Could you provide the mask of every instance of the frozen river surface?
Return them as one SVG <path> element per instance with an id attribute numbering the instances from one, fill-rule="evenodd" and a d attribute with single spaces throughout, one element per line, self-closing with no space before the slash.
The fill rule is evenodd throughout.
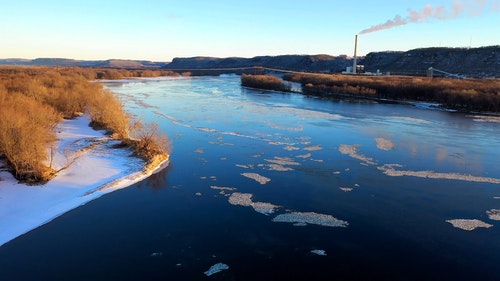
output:
<path id="1" fill-rule="evenodd" d="M 238 76 L 171 78 L 109 82 L 105 85 L 120 97 L 128 110 L 138 117 L 157 122 L 171 139 L 173 148 L 168 169 L 126 189 L 111 193 L 74 210 L 35 230 L 0 247 L 0 280 L 241 280 L 500 280 L 500 123 L 498 118 L 430 110 L 412 106 L 325 100 L 296 95 L 241 88 Z"/>

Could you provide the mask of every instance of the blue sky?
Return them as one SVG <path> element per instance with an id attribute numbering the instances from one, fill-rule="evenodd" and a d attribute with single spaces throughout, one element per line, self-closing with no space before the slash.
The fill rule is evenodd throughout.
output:
<path id="1" fill-rule="evenodd" d="M 65 1 L 45 0 L 0 0 L 0 58 L 20 58 L 59 57 L 79 59 L 140 59 L 158 61 L 169 61 L 174 57 L 206 56 L 227 57 L 251 57 L 259 55 L 308 54 L 353 55 L 354 35 L 370 27 L 392 20 L 398 15 L 408 23 L 403 25 L 359 36 L 359 54 L 387 50 L 404 51 L 415 48 L 440 46 L 457 47 L 500 45 L 500 0 L 376 1 L 265 0 L 232 1 L 220 0 L 174 0 L 143 0 L 139 1 L 119 0 L 69 0 Z M 410 8 L 421 16 L 425 12 L 424 6 L 431 16 L 416 19 L 408 17 Z"/>

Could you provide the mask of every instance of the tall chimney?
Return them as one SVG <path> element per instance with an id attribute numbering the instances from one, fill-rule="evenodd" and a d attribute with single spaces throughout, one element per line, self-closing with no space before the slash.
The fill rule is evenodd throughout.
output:
<path id="1" fill-rule="evenodd" d="M 354 54 L 353 65 L 353 74 L 356 74 L 357 72 L 357 50 L 358 40 L 358 36 L 356 33 L 355 38 Z"/>

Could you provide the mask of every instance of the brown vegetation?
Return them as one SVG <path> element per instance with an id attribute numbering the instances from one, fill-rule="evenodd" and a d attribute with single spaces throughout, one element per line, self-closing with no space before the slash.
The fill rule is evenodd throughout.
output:
<path id="1" fill-rule="evenodd" d="M 317 96 L 332 97 L 346 97 L 401 100 L 423 101 L 440 103 L 447 108 L 467 111 L 500 112 L 500 79 L 462 79 L 417 77 L 395 76 L 360 76 L 317 74 L 287 74 L 284 79 L 301 83 L 304 94 Z"/>
<path id="2" fill-rule="evenodd" d="M 281 91 L 286 92 L 290 92 L 292 88 L 283 81 L 283 80 L 278 77 L 270 75 L 259 75 L 241 74 L 241 82 L 243 86 L 254 88 L 269 90 Z"/>
<path id="3" fill-rule="evenodd" d="M 94 127 L 105 129 L 115 138 L 119 139 L 128 144 L 135 150 L 137 155 L 150 162 L 168 157 L 168 139 L 159 133 L 157 125 L 145 125 L 141 122 L 131 122 L 129 115 L 125 112 L 121 103 L 111 92 L 103 89 L 102 85 L 88 81 L 94 79 L 99 71 L 94 69 L 68 68 L 43 68 L 1 67 L 0 74 L 0 156 L 5 159 L 16 178 L 29 182 L 42 182 L 48 180 L 56 173 L 47 162 L 51 145 L 55 140 L 55 128 L 62 118 L 72 118 L 86 112 L 90 116 Z M 145 75 L 153 75 L 147 71 Z"/>

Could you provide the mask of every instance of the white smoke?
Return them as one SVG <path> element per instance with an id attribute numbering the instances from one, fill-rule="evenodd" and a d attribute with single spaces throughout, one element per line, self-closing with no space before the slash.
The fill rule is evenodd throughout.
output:
<path id="1" fill-rule="evenodd" d="M 447 7 L 443 5 L 437 6 L 433 6 L 431 3 L 426 5 L 419 11 L 408 9 L 407 15 L 404 17 L 397 15 L 392 19 L 387 20 L 385 23 L 378 24 L 363 30 L 358 34 L 364 34 L 374 32 L 408 24 L 409 23 L 417 23 L 426 22 L 432 19 L 443 20 L 456 18 L 462 15 L 474 16 L 478 16 L 488 11 L 495 12 L 500 11 L 500 0 L 483 0 L 465 1 L 455 0 L 451 6 Z"/>

